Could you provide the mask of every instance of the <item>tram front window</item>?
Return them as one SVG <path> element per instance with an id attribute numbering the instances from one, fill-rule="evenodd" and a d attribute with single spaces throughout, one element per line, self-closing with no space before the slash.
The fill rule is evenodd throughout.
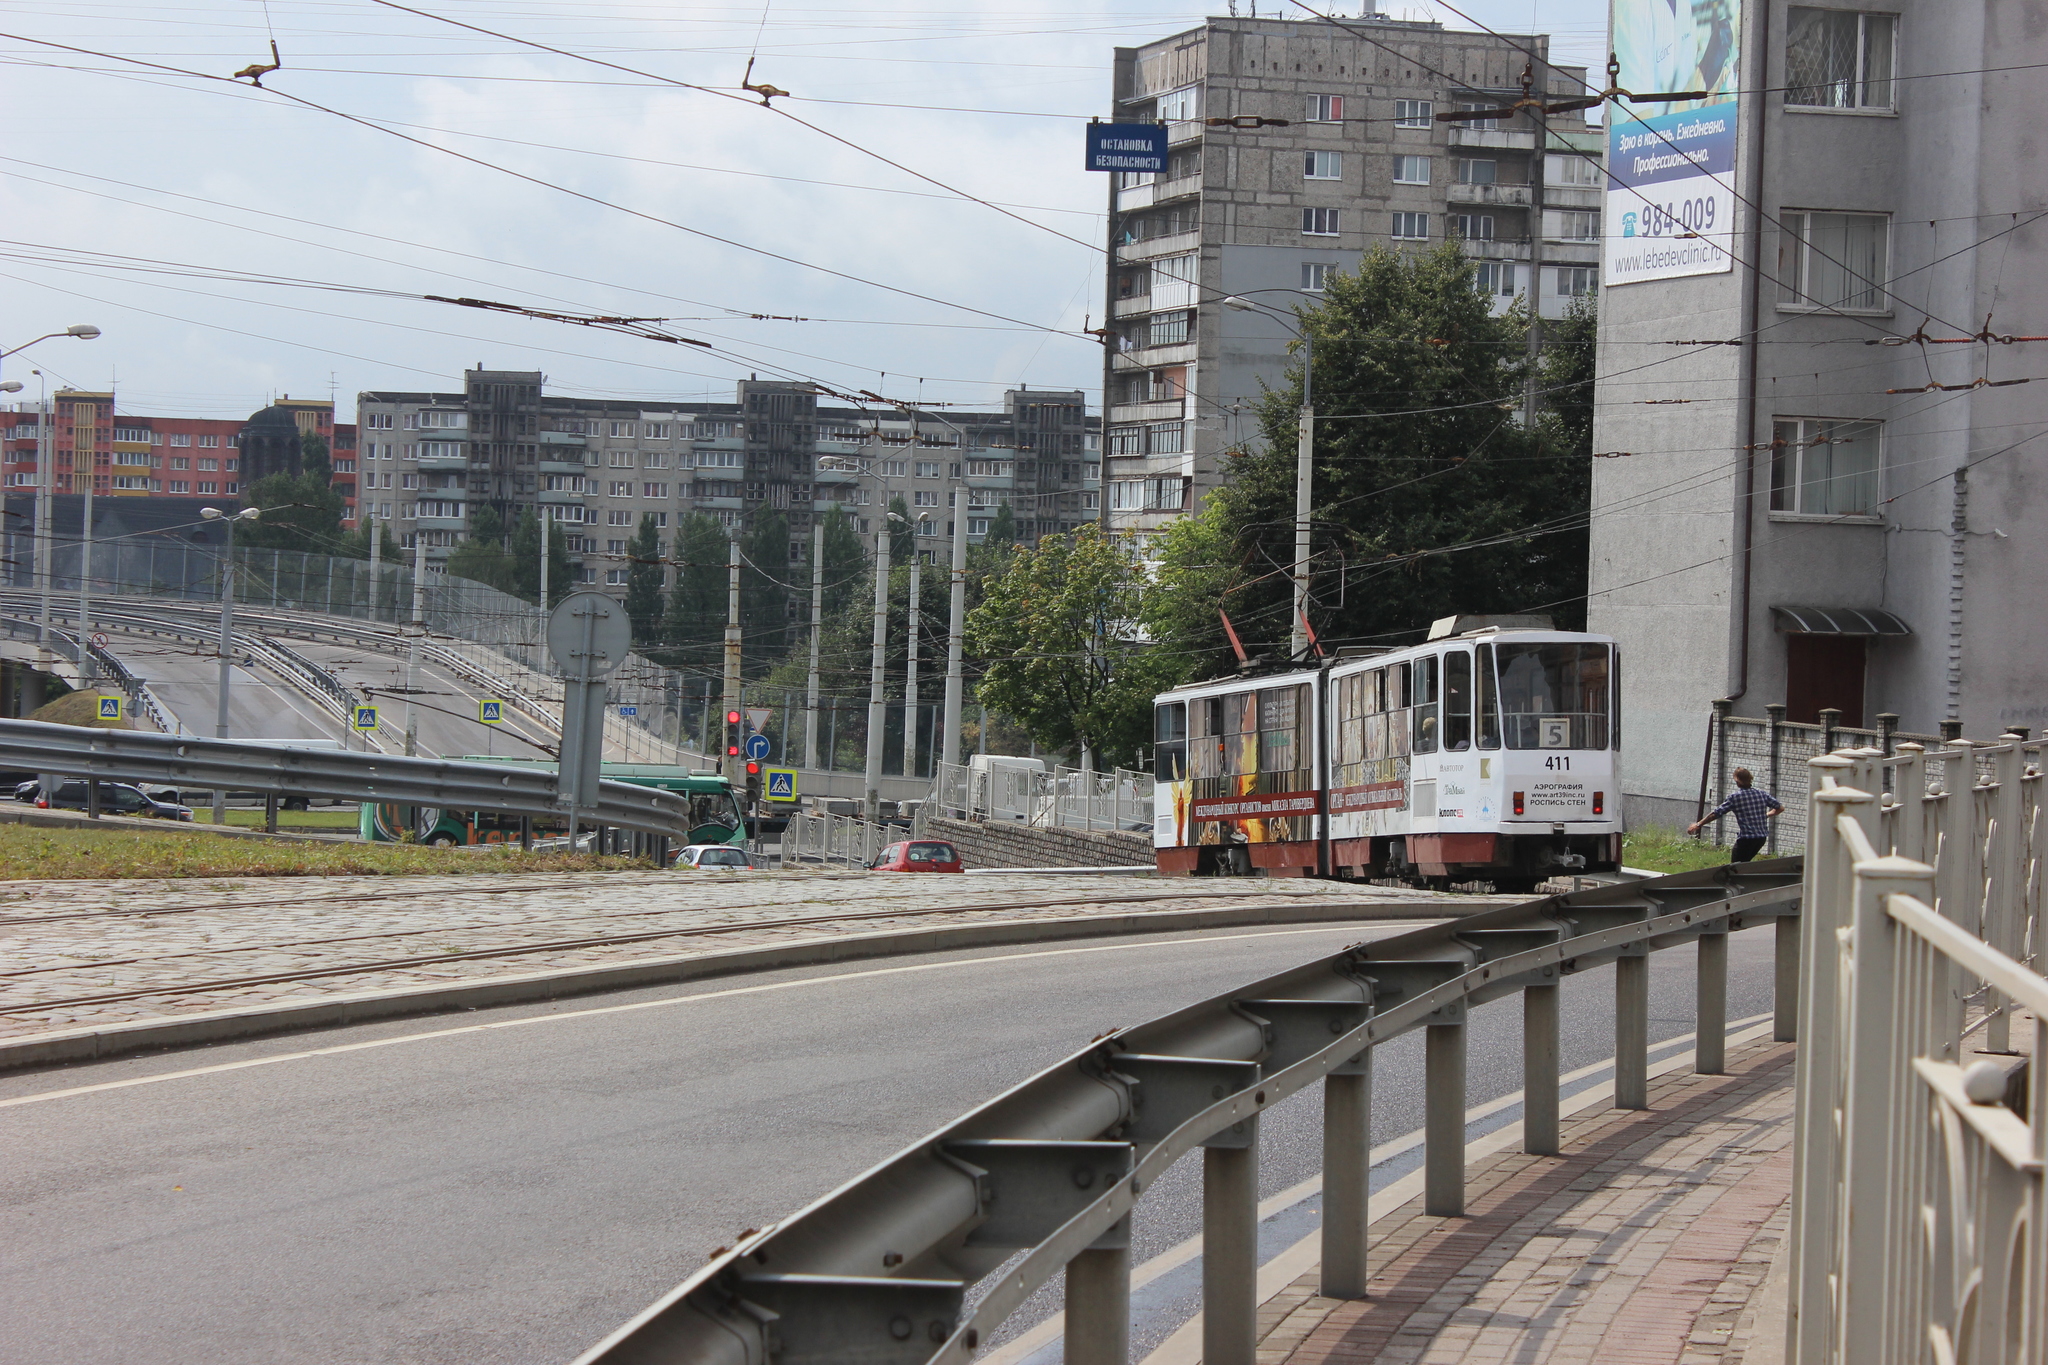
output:
<path id="1" fill-rule="evenodd" d="M 1605 750 L 1610 744 L 1610 647 L 1603 644 L 1566 643 L 1516 644 L 1502 642 L 1496 646 L 1502 728 L 1508 749 Z"/>
<path id="2" fill-rule="evenodd" d="M 1156 780 L 1169 782 L 1184 780 L 1187 776 L 1187 705 L 1183 701 L 1159 705 L 1155 712 L 1155 738 L 1154 755 Z"/>

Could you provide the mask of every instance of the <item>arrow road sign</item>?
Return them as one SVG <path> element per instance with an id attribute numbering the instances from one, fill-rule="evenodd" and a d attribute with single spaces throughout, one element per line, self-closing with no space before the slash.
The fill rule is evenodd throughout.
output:
<path id="1" fill-rule="evenodd" d="M 355 706 L 351 727 L 358 731 L 373 731 L 378 728 L 378 708 L 371 705 Z"/>
<path id="2" fill-rule="evenodd" d="M 499 699 L 480 699 L 479 704 L 479 719 L 481 723 L 495 725 L 503 723 L 503 701 Z"/>
<path id="3" fill-rule="evenodd" d="M 793 803 L 797 798 L 797 770 L 785 768 L 771 768 L 766 770 L 766 800 Z"/>
<path id="4" fill-rule="evenodd" d="M 745 743 L 745 753 L 749 759 L 759 761 L 768 757 L 772 746 L 769 738 L 765 735 L 756 733 L 748 737 Z"/>

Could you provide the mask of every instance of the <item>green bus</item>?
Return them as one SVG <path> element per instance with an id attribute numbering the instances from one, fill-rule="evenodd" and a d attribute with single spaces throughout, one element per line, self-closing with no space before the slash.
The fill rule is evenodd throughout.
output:
<path id="1" fill-rule="evenodd" d="M 486 811 L 464 811 L 383 803 L 363 803 L 360 808 L 360 838 L 375 842 L 413 841 L 440 846 L 520 843 L 523 827 L 532 838 L 562 837 L 568 832 L 566 819 Z M 656 788 L 687 797 L 690 804 L 690 831 L 683 844 L 744 844 L 749 834 L 743 810 L 731 784 L 719 773 L 650 764 L 606 763 L 601 766 L 601 778 Z M 550 760 L 467 755 L 458 761 L 548 770 L 555 768 Z"/>

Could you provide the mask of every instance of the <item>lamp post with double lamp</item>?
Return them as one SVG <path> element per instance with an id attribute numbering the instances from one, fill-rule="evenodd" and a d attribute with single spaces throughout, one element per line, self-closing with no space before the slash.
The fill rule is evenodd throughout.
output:
<path id="1" fill-rule="evenodd" d="M 1293 605 L 1289 653 L 1290 660 L 1302 657 L 1308 649 L 1307 611 L 1310 577 L 1314 427 L 1315 417 L 1312 393 L 1313 333 L 1270 306 L 1258 304 L 1241 295 L 1229 295 L 1223 301 L 1226 306 L 1237 311 L 1254 312 L 1287 326 L 1304 347 L 1302 399 L 1298 415 L 1295 526 L 1295 551 L 1291 574 Z M 1300 292 L 1290 289 L 1248 291 L 1253 293 Z"/>
<path id="2" fill-rule="evenodd" d="M 45 392 L 40 404 L 37 433 L 37 481 L 33 520 L 34 560 L 32 575 L 38 582 L 40 608 L 38 642 L 42 671 L 49 670 L 50 612 L 50 590 L 49 503 L 52 492 L 51 473 L 53 443 L 50 437 L 50 413 L 45 380 Z M 65 337 L 89 340 L 102 336 L 101 329 L 91 324 L 76 324 L 62 331 L 50 333 L 0 352 L 0 360 L 47 340 Z"/>
<path id="3" fill-rule="evenodd" d="M 236 522 L 256 520 L 260 514 L 259 508 L 248 507 L 234 513 L 227 513 L 212 507 L 201 508 L 201 516 L 208 521 L 223 521 L 226 531 L 221 570 L 221 609 L 218 646 L 218 690 L 215 737 L 228 738 L 233 609 L 233 532 Z M 225 824 L 225 790 L 215 789 L 212 801 L 212 819 L 215 824 Z"/>

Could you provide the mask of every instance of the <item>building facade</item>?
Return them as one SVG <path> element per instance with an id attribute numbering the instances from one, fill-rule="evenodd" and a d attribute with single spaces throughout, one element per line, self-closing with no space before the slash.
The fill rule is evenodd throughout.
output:
<path id="1" fill-rule="evenodd" d="M 1733 48 L 1732 225 L 1718 261 L 1679 231 L 1669 245 L 1639 244 L 1665 194 L 1643 191 L 1614 241 L 1603 305 L 1594 449 L 1619 455 L 1595 462 L 1589 624 L 1620 638 L 1631 744 L 1624 781 L 1636 818 L 1691 819 L 1711 703 L 1728 697 L 1736 714 L 1812 721 L 1831 708 L 1845 725 L 1875 725 L 1884 712 L 1915 732 L 1956 720 L 1973 739 L 2048 723 L 2048 657 L 2027 630 L 2026 595 L 2048 576 L 2048 504 L 2041 391 L 2028 387 L 2041 345 L 1998 338 L 2039 332 L 2048 306 L 2048 238 L 2040 223 L 2044 152 L 2036 131 L 2034 57 L 2048 61 L 2048 33 L 2030 6 L 1998 0 L 1900 0 L 1880 11 L 1844 4 L 1695 3 L 1679 46 Z M 1614 0 L 1627 86 L 1630 34 L 1668 21 L 1669 4 Z M 1609 165 L 1624 175 L 1650 165 L 1629 152 Z M 1620 267 L 1663 276 L 1616 284 Z M 1661 160 L 1664 136 L 1637 139 Z"/>
<path id="2" fill-rule="evenodd" d="M 238 420 L 151 417 L 117 413 L 114 393 L 63 389 L 50 397 L 51 492 L 84 493 L 89 479 L 96 496 L 236 497 L 242 475 L 237 441 L 245 422 Z M 0 463 L 8 491 L 28 491 L 38 487 L 40 405 L 32 400 L 0 413 Z"/>
<path id="3" fill-rule="evenodd" d="M 1520 97 L 1525 64 L 1538 94 L 1582 95 L 1584 68 L 1550 66 L 1546 35 L 1489 36 L 1371 14 L 1341 21 L 1224 17 L 1139 48 L 1115 51 L 1115 119 L 1169 125 L 1170 166 L 1164 175 L 1117 173 L 1110 224 L 1107 520 L 1115 526 L 1153 531 L 1194 506 L 1217 481 L 1224 453 L 1258 439 L 1255 410 L 1265 385 L 1280 383 L 1289 360 L 1290 325 L 1268 313 L 1221 306 L 1234 295 L 1283 315 L 1318 298 L 1330 272 L 1352 268 L 1375 245 L 1418 250 L 1455 238 L 1478 264 L 1478 284 L 1502 311 L 1535 280 L 1543 314 L 1553 316 L 1598 285 L 1600 201 L 1595 133 L 1578 113 L 1551 116 L 1547 133 L 1525 116 L 1497 122 L 1440 123 L 1438 112 L 1499 107 Z"/>

